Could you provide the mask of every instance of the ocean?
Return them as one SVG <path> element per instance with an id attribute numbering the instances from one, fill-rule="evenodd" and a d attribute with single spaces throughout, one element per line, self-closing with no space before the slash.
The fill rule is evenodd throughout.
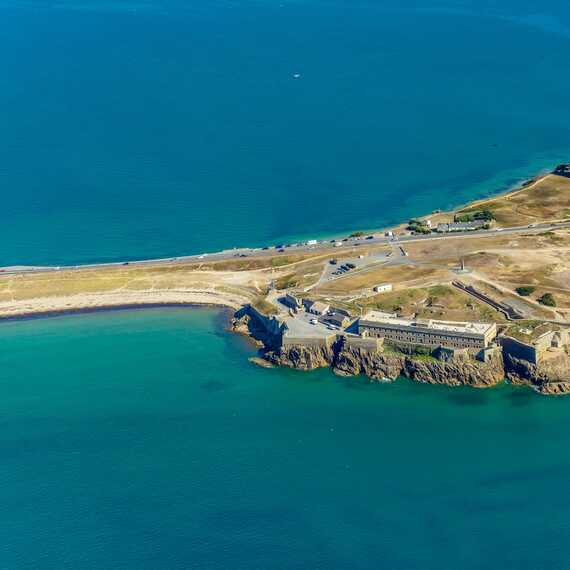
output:
<path id="1" fill-rule="evenodd" d="M 570 17 L 562 0 L 267 0 L 0 0 L 0 220 L 0 264 L 73 264 L 182 255 L 244 245 L 264 245 L 378 227 L 501 191 L 570 157 L 569 71 Z M 570 562 L 567 478 L 570 399 L 540 397 L 527 389 L 504 385 L 486 391 L 421 385 L 401 379 L 392 384 L 372 383 L 363 378 L 339 379 L 327 370 L 304 373 L 256 368 L 246 360 L 256 351 L 244 338 L 224 332 L 227 314 L 213 309 L 163 309 L 108 312 L 0 323 L 0 568 L 15 570 L 110 569 L 391 569 L 568 568 Z"/>
<path id="2" fill-rule="evenodd" d="M 540 397 L 528 389 L 504 386 L 486 390 L 418 385 L 402 379 L 392 384 L 371 383 L 362 378 L 342 379 L 325 370 L 308 373 L 255 367 L 246 360 L 255 350 L 243 338 L 223 332 L 224 316 L 216 310 L 179 308 L 113 312 L 5 323 L 0 326 L 0 490 L 1 518 L 0 567 L 10 569 L 266 569 L 393 569 L 568 568 L 570 561 L 567 433 L 570 429 L 570 399 Z"/>
<path id="3" fill-rule="evenodd" d="M 563 0 L 413 0 L 53 0 L 0 0 L 0 50 L 3 64 L 0 79 L 0 191 L 2 199 L 0 234 L 0 264 L 70 264 L 192 254 L 243 245 L 257 246 L 383 226 L 509 188 L 521 180 L 570 157 L 569 71 L 570 17 Z"/>

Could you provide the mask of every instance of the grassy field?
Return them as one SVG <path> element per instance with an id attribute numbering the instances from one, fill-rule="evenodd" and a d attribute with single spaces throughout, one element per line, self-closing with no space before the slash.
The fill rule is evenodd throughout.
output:
<path id="1" fill-rule="evenodd" d="M 15 276 L 7 276 L 0 279 L 0 301 L 15 301 L 45 297 L 66 296 L 89 293 L 101 293 L 123 291 L 164 290 L 191 288 L 234 287 L 241 290 L 250 290 L 257 293 L 264 289 L 261 282 L 255 283 L 241 282 L 238 274 L 234 277 L 219 276 L 214 273 L 205 273 L 194 271 L 184 267 L 133 267 L 88 269 L 75 271 L 48 272 L 39 274 L 26 274 Z"/>
<path id="2" fill-rule="evenodd" d="M 349 295 L 366 289 L 370 290 L 376 285 L 380 283 L 387 282 L 397 284 L 403 286 L 409 286 L 427 281 L 436 281 L 446 277 L 446 271 L 438 268 L 426 267 L 419 267 L 412 264 L 374 268 L 340 278 L 324 284 L 318 287 L 316 291 L 320 294 L 339 295 Z"/>
<path id="3" fill-rule="evenodd" d="M 361 303 L 365 310 L 376 309 L 388 312 L 395 312 L 407 315 L 415 314 L 422 318 L 447 319 L 459 321 L 467 320 L 476 321 L 501 321 L 505 320 L 504 316 L 486 305 L 448 285 L 438 285 L 430 287 L 424 287 L 400 290 L 371 297 Z"/>
<path id="4" fill-rule="evenodd" d="M 465 213 L 485 209 L 491 210 L 498 224 L 504 227 L 517 226 L 534 223 L 541 221 L 558 220 L 570 218 L 570 179 L 555 175 L 548 175 L 539 181 L 518 192 L 495 198 L 478 202 L 459 211 Z"/>

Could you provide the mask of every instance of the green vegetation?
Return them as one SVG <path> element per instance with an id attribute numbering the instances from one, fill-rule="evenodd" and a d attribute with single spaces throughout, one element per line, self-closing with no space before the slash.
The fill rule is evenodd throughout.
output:
<path id="1" fill-rule="evenodd" d="M 437 360 L 432 354 L 432 350 L 428 347 L 419 345 L 413 346 L 399 345 L 399 344 L 386 341 L 383 346 L 383 353 L 399 356 L 407 356 L 419 360 Z"/>
<path id="2" fill-rule="evenodd" d="M 520 286 L 515 289 L 516 292 L 521 296 L 528 296 L 535 292 L 536 291 L 536 287 L 532 286 Z"/>
<path id="3" fill-rule="evenodd" d="M 356 237 L 362 237 L 366 234 L 365 233 L 364 231 L 357 231 L 352 233 L 351 233 L 349 237 L 353 238 Z"/>
<path id="4" fill-rule="evenodd" d="M 551 307 L 555 307 L 556 305 L 556 301 L 554 297 L 551 293 L 545 293 L 538 299 L 539 303 L 543 304 L 543 305 Z"/>
<path id="5" fill-rule="evenodd" d="M 454 217 L 455 222 L 460 222 L 483 221 L 489 222 L 494 220 L 494 214 L 488 209 L 484 209 L 486 210 L 482 210 L 460 214 Z"/>
<path id="6" fill-rule="evenodd" d="M 409 230 L 416 233 L 427 234 L 431 233 L 432 230 L 428 227 L 426 222 L 422 220 L 416 219 L 415 218 L 409 220 L 407 228 Z"/>
<path id="7" fill-rule="evenodd" d="M 421 346 L 415 346 L 413 350 L 413 355 L 416 356 L 431 356 L 432 352 L 430 348 L 429 347 Z"/>

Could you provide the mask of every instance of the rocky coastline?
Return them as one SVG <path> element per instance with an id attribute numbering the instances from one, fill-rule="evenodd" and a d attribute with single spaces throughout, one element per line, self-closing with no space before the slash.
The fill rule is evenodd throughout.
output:
<path id="1" fill-rule="evenodd" d="M 500 350 L 491 355 L 483 362 L 470 355 L 462 354 L 449 359 L 404 354 L 381 350 L 371 350 L 351 346 L 342 338 L 328 346 L 313 346 L 296 345 L 283 347 L 275 335 L 268 334 L 261 323 L 245 311 L 237 312 L 232 321 L 231 330 L 247 335 L 255 340 L 259 348 L 259 355 L 251 361 L 257 364 L 284 367 L 305 371 L 329 367 L 337 375 L 348 377 L 363 375 L 374 381 L 393 381 L 402 376 L 418 382 L 451 386 L 468 386 L 476 388 L 489 388 L 506 381 L 515 385 L 526 385 L 542 395 L 559 395 L 570 394 L 570 355 L 565 351 L 537 364 L 505 355 Z"/>

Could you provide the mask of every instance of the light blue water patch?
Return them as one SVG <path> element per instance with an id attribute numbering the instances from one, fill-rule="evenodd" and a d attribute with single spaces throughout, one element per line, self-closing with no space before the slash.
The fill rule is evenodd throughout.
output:
<path id="1" fill-rule="evenodd" d="M 567 514 L 569 509 L 567 440 L 570 400 L 541 397 L 526 389 L 504 386 L 485 391 L 420 385 L 401 380 L 393 384 L 373 384 L 361 379 L 338 379 L 327 371 L 311 373 L 256 368 L 246 360 L 254 349 L 239 337 L 222 333 L 223 318 L 214 310 L 164 309 L 86 315 L 0 324 L 0 502 L 3 506 L 0 557 L 3 568 L 46 570 L 69 568 L 95 569 L 302 568 L 362 569 L 385 568 L 566 568 L 570 557 Z"/>
<path id="2" fill-rule="evenodd" d="M 329 235 L 360 228 L 375 228 L 439 208 L 447 208 L 504 188 L 570 157 L 567 93 L 570 86 L 566 5 L 561 2 L 489 2 L 416 0 L 402 8 L 401 2 L 327 0 L 182 2 L 173 0 L 122 1 L 32 0 L 0 2 L 0 49 L 4 55 L 0 86 L 0 191 L 2 198 L 0 233 L 0 264 L 57 264 L 179 255 L 242 245 L 259 245 Z"/>

